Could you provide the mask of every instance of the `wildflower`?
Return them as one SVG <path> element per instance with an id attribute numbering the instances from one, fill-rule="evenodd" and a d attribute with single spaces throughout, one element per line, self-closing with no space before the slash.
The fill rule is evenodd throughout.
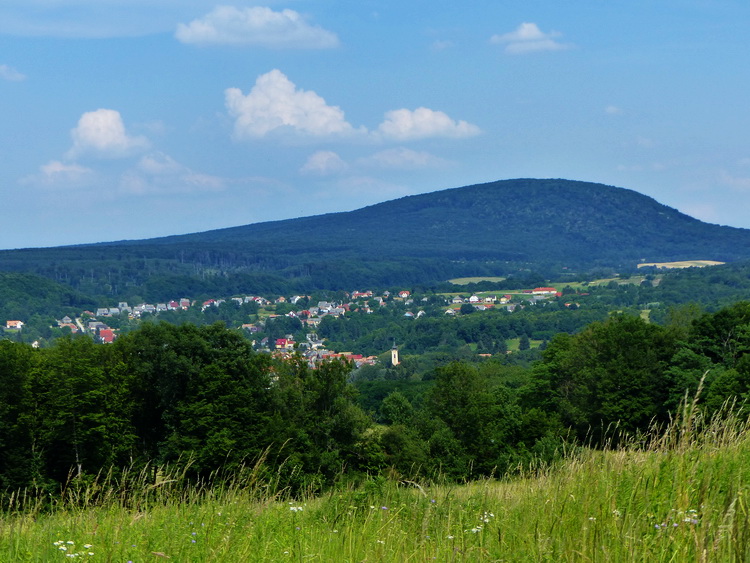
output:
<path id="1" fill-rule="evenodd" d="M 485 511 L 482 516 L 480 516 L 479 520 L 485 523 L 489 523 L 490 519 L 494 517 L 494 513 L 486 511 Z"/>
<path id="2" fill-rule="evenodd" d="M 290 506 L 290 511 L 295 512 L 299 512 L 303 510 L 303 507 L 301 506 Z"/>
<path id="3" fill-rule="evenodd" d="M 386 543 L 382 540 L 377 540 L 377 543 L 380 544 L 384 544 Z"/>
<path id="4" fill-rule="evenodd" d="M 588 520 L 591 521 L 596 521 L 596 518 L 594 517 L 589 517 Z"/>
<path id="5" fill-rule="evenodd" d="M 454 539 L 454 536 L 453 535 L 449 535 L 448 534 L 447 539 L 452 540 Z"/>
<path id="6" fill-rule="evenodd" d="M 388 507 L 384 506 L 381 506 L 381 509 L 384 510 L 388 510 Z"/>

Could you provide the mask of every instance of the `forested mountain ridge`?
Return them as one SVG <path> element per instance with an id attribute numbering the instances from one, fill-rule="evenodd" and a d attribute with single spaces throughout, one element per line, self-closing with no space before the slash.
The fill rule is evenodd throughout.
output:
<path id="1" fill-rule="evenodd" d="M 750 258 L 750 230 L 707 224 L 631 190 L 587 182 L 553 179 L 506 180 L 409 196 L 352 211 L 241 226 L 198 233 L 150 239 L 41 249 L 0 251 L 0 271 L 29 271 L 63 281 L 88 292 L 122 294 L 126 287 L 140 287 L 152 284 L 189 285 L 194 294 L 203 290 L 229 292 L 235 287 L 264 291 L 308 290 L 313 288 L 348 289 L 359 286 L 430 283 L 461 275 L 505 275 L 523 268 L 541 271 L 584 270 L 601 266 L 619 269 L 633 268 L 640 261 L 707 259 L 730 262 Z"/>
<path id="2" fill-rule="evenodd" d="M 550 261 L 561 249 L 572 263 L 652 260 L 658 261 L 708 254 L 723 262 L 750 257 L 750 250 L 735 247 L 737 242 L 750 242 L 750 230 L 707 224 L 679 212 L 635 191 L 594 183 L 564 180 L 519 179 L 493 182 L 405 197 L 352 211 L 288 220 L 260 223 L 187 235 L 132 242 L 136 244 L 230 243 L 256 240 L 279 244 L 283 251 L 286 241 L 304 249 L 312 244 L 324 251 L 365 251 L 385 256 L 447 257 L 467 260 L 478 258 L 533 262 Z"/>

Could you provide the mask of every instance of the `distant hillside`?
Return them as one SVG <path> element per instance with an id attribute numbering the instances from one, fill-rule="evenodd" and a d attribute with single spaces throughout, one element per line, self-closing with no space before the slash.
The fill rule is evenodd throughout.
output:
<path id="1" fill-rule="evenodd" d="M 117 295 L 134 288 L 142 294 L 190 282 L 194 291 L 209 291 L 218 283 L 239 286 L 238 291 L 252 291 L 256 284 L 287 289 L 338 288 L 349 289 L 373 285 L 428 283 L 462 275 L 504 275 L 522 269 L 547 271 L 591 269 L 597 267 L 634 268 L 639 261 L 658 262 L 701 259 L 729 262 L 750 258 L 750 230 L 707 224 L 683 214 L 635 191 L 592 183 L 564 180 L 519 179 L 494 182 L 401 198 L 349 212 L 262 223 L 186 235 L 78 246 L 0 252 L 0 270 L 25 270 L 68 281 L 83 290 L 102 289 Z"/>
<path id="2" fill-rule="evenodd" d="M 72 313 L 95 307 L 95 303 L 90 298 L 74 290 L 67 285 L 34 275 L 28 274 L 0 272 L 0 324 L 4 324 L 7 319 L 22 319 L 26 321 L 33 315 L 41 315 L 46 317 L 57 315 L 61 317 L 66 313 Z"/>

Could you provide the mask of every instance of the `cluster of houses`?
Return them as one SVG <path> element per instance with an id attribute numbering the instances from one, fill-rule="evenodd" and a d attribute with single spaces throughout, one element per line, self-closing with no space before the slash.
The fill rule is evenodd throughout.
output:
<path id="1" fill-rule="evenodd" d="M 56 321 L 59 328 L 68 328 L 72 334 L 81 332 L 91 334 L 99 343 L 112 343 L 117 338 L 117 331 L 106 324 L 102 319 L 110 318 L 126 314 L 130 318 L 139 318 L 145 313 L 155 314 L 163 311 L 186 310 L 192 305 L 191 299 L 184 298 L 154 305 L 145 303 L 131 307 L 127 302 L 119 302 L 117 307 L 100 307 L 93 311 L 83 311 L 81 317 L 74 320 L 67 316 Z"/>
<path id="2" fill-rule="evenodd" d="M 365 356 L 349 352 L 335 353 L 326 349 L 323 341 L 319 339 L 316 333 L 308 333 L 304 342 L 295 342 L 293 335 L 287 335 L 283 338 L 276 339 L 272 347 L 265 337 L 259 344 L 272 348 L 272 352 L 276 357 L 285 358 L 295 354 L 299 354 L 306 359 L 309 366 L 314 368 L 324 361 L 336 359 L 344 359 L 351 362 L 357 367 L 364 365 L 373 365 L 377 363 L 377 356 Z"/>
<path id="3" fill-rule="evenodd" d="M 297 318 L 310 332 L 305 342 L 297 343 L 290 337 L 269 343 L 265 338 L 255 344 L 278 355 L 287 355 L 291 353 L 302 353 L 312 365 L 328 358 L 342 357 L 325 349 L 322 343 L 313 332 L 323 319 L 329 316 L 339 317 L 353 311 L 371 313 L 376 308 L 386 306 L 389 300 L 399 301 L 408 307 L 413 306 L 416 311 L 406 310 L 404 317 L 418 318 L 426 314 L 420 307 L 430 300 L 423 298 L 416 303 L 408 289 L 392 293 L 388 291 L 376 296 L 371 290 L 350 292 L 344 302 L 322 301 L 312 305 L 307 296 L 295 295 L 289 298 L 282 296 L 272 300 L 259 296 L 250 295 L 225 299 L 209 299 L 200 303 L 201 312 L 229 301 L 241 305 L 253 302 L 263 309 L 286 303 L 294 306 L 303 300 L 304 306 L 297 310 L 292 309 L 285 316 Z M 145 314 L 157 314 L 162 312 L 186 310 L 199 304 L 185 297 L 175 300 L 153 304 L 143 303 L 132 307 L 126 302 L 121 302 L 115 307 L 101 307 L 93 311 L 84 311 L 80 318 L 72 319 L 67 316 L 57 321 L 59 327 L 68 329 L 73 333 L 83 332 L 91 334 L 98 342 L 111 343 L 117 336 L 117 331 L 106 324 L 106 319 L 126 314 L 130 318 L 139 318 Z M 515 295 L 510 293 L 501 296 L 489 295 L 456 296 L 446 301 L 445 315 L 456 315 L 462 305 L 469 304 L 481 311 L 500 306 L 511 312 L 519 305 L 511 302 Z M 521 291 L 521 298 L 532 303 L 562 294 L 552 287 L 538 287 Z M 240 328 L 250 333 L 262 332 L 264 320 L 280 316 L 272 314 L 257 323 L 243 324 Z M 359 365 L 375 362 L 374 357 L 368 358 L 348 353 L 342 355 Z M 18 320 L 7 320 L 5 330 L 21 331 L 25 322 Z"/>

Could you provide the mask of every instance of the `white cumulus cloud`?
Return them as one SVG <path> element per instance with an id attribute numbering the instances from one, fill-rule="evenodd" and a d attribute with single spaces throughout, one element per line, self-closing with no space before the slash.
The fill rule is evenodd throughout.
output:
<path id="1" fill-rule="evenodd" d="M 12 67 L 8 65 L 4 64 L 0 64 L 0 79 L 17 82 L 25 80 L 26 76 Z"/>
<path id="2" fill-rule="evenodd" d="M 230 115 L 235 119 L 234 133 L 236 138 L 260 138 L 275 130 L 282 128 L 289 128 L 301 133 L 314 136 L 346 135 L 355 132 L 354 128 L 345 120 L 344 113 L 338 106 L 329 106 L 324 99 L 314 92 L 299 89 L 280 71 L 275 69 L 259 77 L 250 92 L 245 96 L 239 88 L 230 88 L 225 91 L 225 103 Z"/>
<path id="3" fill-rule="evenodd" d="M 293 10 L 287 9 L 277 12 L 267 7 L 251 7 L 242 9 L 231 6 L 218 6 L 208 14 L 187 24 L 179 24 L 174 36 L 181 42 L 201 45 L 220 44 L 258 46 L 272 48 L 295 48 L 318 49 L 332 48 L 338 46 L 339 42 L 335 34 L 320 27 L 309 24 L 302 15 Z"/>
<path id="4" fill-rule="evenodd" d="M 300 170 L 301 173 L 315 175 L 326 175 L 339 173 L 345 171 L 348 167 L 347 163 L 336 153 L 332 151 L 317 151 L 310 156 Z"/>
<path id="5" fill-rule="evenodd" d="M 460 138 L 474 136 L 481 132 L 477 126 L 464 121 L 456 121 L 443 112 L 421 107 L 415 110 L 401 109 L 386 112 L 384 122 L 380 124 L 378 131 L 386 138 L 401 140 L 418 139 L 432 137 L 445 137 Z"/>
<path id="6" fill-rule="evenodd" d="M 104 158 L 120 158 L 149 147 L 149 142 L 145 137 L 128 135 L 119 111 L 108 109 L 97 109 L 99 110 L 84 113 L 79 120 L 77 126 L 71 130 L 71 136 L 73 140 L 73 146 L 68 153 L 68 158 L 76 158 L 83 155 L 91 155 Z"/>
<path id="7" fill-rule="evenodd" d="M 561 34 L 557 32 L 543 33 L 535 23 L 525 22 L 520 24 L 518 28 L 512 32 L 493 35 L 490 39 L 491 43 L 505 45 L 504 52 L 511 54 L 522 54 L 545 51 L 558 51 L 570 48 L 570 45 L 561 43 L 556 40 Z"/>

